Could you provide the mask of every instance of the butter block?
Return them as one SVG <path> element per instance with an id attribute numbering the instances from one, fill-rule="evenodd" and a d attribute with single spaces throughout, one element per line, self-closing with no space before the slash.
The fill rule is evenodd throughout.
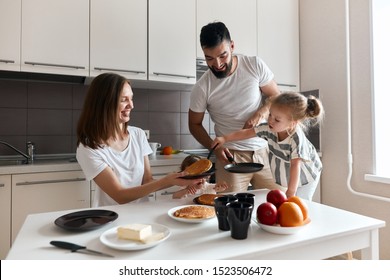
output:
<path id="1" fill-rule="evenodd" d="M 164 232 L 161 232 L 153 234 L 142 240 L 142 242 L 146 244 L 158 241 L 159 240 L 163 239 L 165 235 Z"/>
<path id="2" fill-rule="evenodd" d="M 147 238 L 152 235 L 152 229 L 151 225 L 141 224 L 131 224 L 122 227 L 118 227 L 117 232 L 117 234 L 118 238 L 122 239 L 126 239 L 138 241 L 141 241 Z"/>

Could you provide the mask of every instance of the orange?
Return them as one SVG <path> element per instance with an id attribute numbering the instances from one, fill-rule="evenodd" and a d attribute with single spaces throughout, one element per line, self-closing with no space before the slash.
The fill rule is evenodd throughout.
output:
<path id="1" fill-rule="evenodd" d="M 294 202 L 284 202 L 283 204 L 279 206 L 278 211 L 278 219 L 280 226 L 285 227 L 290 227 L 299 226 L 303 225 L 303 214 L 299 206 Z"/>
<path id="2" fill-rule="evenodd" d="M 173 151 L 173 148 L 171 146 L 167 146 L 163 148 L 162 153 L 164 155 L 171 155 Z"/>
<path id="3" fill-rule="evenodd" d="M 297 196 L 293 196 L 287 199 L 289 200 L 287 201 L 291 202 L 295 202 L 300 208 L 302 212 L 304 220 L 306 220 L 308 217 L 308 207 L 305 201 L 299 197 Z"/>

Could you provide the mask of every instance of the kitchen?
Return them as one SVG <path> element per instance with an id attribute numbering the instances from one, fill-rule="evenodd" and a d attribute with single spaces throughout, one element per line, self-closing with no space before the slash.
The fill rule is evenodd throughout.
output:
<path id="1" fill-rule="evenodd" d="M 321 131 L 321 149 L 324 168 L 321 183 L 321 203 L 376 218 L 389 222 L 389 202 L 353 193 L 347 186 L 348 166 L 347 152 L 348 148 L 347 101 L 347 60 L 345 48 L 345 3 L 339 0 L 322 1 L 299 0 L 299 60 L 300 66 L 299 79 L 300 91 L 319 89 L 326 111 L 326 118 Z M 87 85 L 72 83 L 49 83 L 31 82 L 22 74 L 18 79 L 5 79 L 0 81 L 1 107 L 0 113 L 3 120 L 0 130 L 1 139 L 23 149 L 27 141 L 35 141 L 37 154 L 57 154 L 72 153 L 75 149 L 74 127 L 79 113 Z M 351 31 L 352 95 L 360 97 L 353 99 L 352 123 L 358 123 L 353 131 L 353 143 L 354 159 L 352 185 L 360 193 L 373 193 L 379 196 L 390 197 L 390 190 L 387 184 L 364 181 L 364 174 L 373 172 L 372 143 L 371 130 L 361 134 L 361 128 L 370 128 L 372 123 L 371 110 L 371 96 L 367 93 L 371 91 L 368 32 L 369 16 L 369 4 L 367 0 L 350 1 L 350 25 Z M 168 88 L 172 85 L 155 81 L 145 87 L 145 81 L 135 88 L 135 108 L 132 114 L 132 124 L 151 131 L 151 140 L 182 149 L 190 149 L 201 148 L 188 132 L 187 118 L 189 90 L 185 85 L 175 82 L 176 89 Z M 389 230 L 383 227 L 380 231 L 380 259 L 390 259 Z M 233 38 L 244 33 L 232 30 Z M 208 119 L 208 127 L 212 133 L 212 124 Z M 366 112 L 364 118 L 355 112 Z M 4 75 L 15 76 L 6 71 Z M 283 39 L 280 44 L 288 45 Z M 338 140 L 335 146 L 334 134 Z M 1 152 L 5 151 L 1 146 Z"/>

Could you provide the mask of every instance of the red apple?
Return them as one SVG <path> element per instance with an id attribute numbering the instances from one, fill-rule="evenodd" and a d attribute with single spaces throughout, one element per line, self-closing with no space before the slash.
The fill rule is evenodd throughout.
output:
<path id="1" fill-rule="evenodd" d="M 277 221 L 277 208 L 272 203 L 268 202 L 263 202 L 265 203 L 260 204 L 257 209 L 257 220 L 261 223 L 267 225 L 274 225 Z"/>
<path id="2" fill-rule="evenodd" d="M 286 193 L 278 189 L 276 189 L 268 192 L 266 199 L 266 201 L 271 203 L 275 205 L 277 209 L 283 203 L 287 201 L 287 198 Z"/>

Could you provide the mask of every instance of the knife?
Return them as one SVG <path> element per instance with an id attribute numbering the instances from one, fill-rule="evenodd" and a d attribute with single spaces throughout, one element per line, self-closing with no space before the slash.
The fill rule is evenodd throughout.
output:
<path id="1" fill-rule="evenodd" d="M 54 246 L 59 248 L 71 250 L 71 252 L 77 252 L 89 254 L 97 255 L 99 256 L 114 257 L 114 256 L 101 252 L 89 249 L 88 250 L 86 246 L 81 246 L 73 243 L 61 241 L 51 241 L 50 244 Z"/>

